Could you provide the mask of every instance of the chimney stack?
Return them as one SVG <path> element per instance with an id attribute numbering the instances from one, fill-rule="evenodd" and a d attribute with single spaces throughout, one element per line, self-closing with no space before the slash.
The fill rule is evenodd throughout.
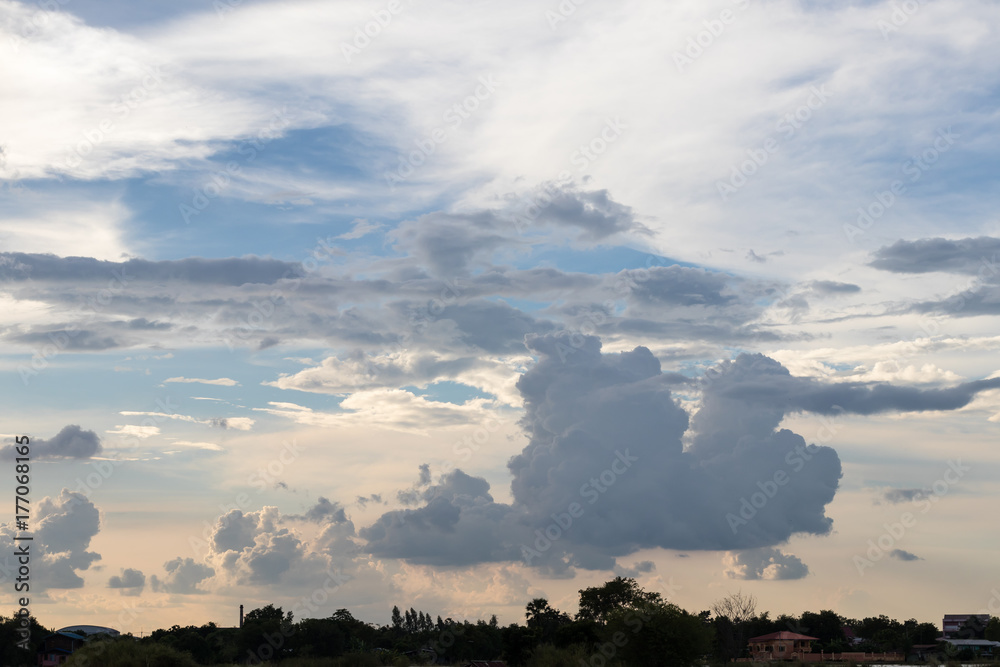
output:
<path id="1" fill-rule="evenodd" d="M 239 623 L 239 627 L 242 628 L 244 623 L 244 605 L 241 604 L 240 607 Z"/>

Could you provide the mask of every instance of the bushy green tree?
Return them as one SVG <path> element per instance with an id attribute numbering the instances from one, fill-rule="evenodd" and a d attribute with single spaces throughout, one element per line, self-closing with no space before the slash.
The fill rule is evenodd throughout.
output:
<path id="1" fill-rule="evenodd" d="M 92 640 L 73 654 L 66 663 L 66 667 L 134 667 L 138 666 L 161 667 L 197 667 L 197 664 L 190 654 L 180 651 L 161 642 L 149 641 L 139 641 L 130 637 L 105 640 Z"/>

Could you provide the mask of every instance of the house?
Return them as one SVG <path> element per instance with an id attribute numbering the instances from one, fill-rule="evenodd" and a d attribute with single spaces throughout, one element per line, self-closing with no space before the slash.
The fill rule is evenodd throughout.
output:
<path id="1" fill-rule="evenodd" d="M 807 654 L 811 652 L 811 641 L 818 641 L 818 638 L 787 631 L 781 631 L 748 639 L 751 656 L 755 660 L 786 660 L 799 659 L 802 654 Z"/>
<path id="2" fill-rule="evenodd" d="M 960 651 L 966 649 L 970 650 L 976 658 L 991 658 L 995 655 L 1000 655 L 1000 642 L 981 639 L 958 639 L 943 637 L 938 640 L 946 642 Z"/>
<path id="3" fill-rule="evenodd" d="M 967 626 L 976 630 L 977 634 L 985 630 L 990 618 L 990 614 L 948 614 L 943 617 L 942 629 L 944 638 L 959 638 L 961 629 Z M 961 637 L 964 638 L 974 638 L 972 637 Z"/>
<path id="4" fill-rule="evenodd" d="M 86 637 L 72 632 L 57 631 L 43 638 L 41 648 L 37 657 L 37 666 L 42 667 L 53 667 L 65 663 L 70 655 L 86 643 Z"/>

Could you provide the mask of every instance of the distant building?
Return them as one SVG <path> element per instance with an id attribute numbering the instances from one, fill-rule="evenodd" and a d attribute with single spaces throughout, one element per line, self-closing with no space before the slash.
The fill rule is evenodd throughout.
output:
<path id="1" fill-rule="evenodd" d="M 804 654 L 811 653 L 811 641 L 818 641 L 818 638 L 787 631 L 776 632 L 748 639 L 751 656 L 756 661 L 799 659 Z"/>
<path id="2" fill-rule="evenodd" d="M 944 638 L 955 638 L 972 639 L 972 637 L 959 637 L 961 627 L 968 625 L 977 630 L 977 633 L 982 633 L 985 629 L 990 617 L 990 614 L 948 614 L 943 617 L 942 629 Z"/>
<path id="3" fill-rule="evenodd" d="M 72 632 L 57 631 L 43 638 L 41 648 L 37 657 L 37 666 L 42 667 L 53 667 L 65 663 L 72 654 L 86 643 L 86 637 Z"/>
<path id="4" fill-rule="evenodd" d="M 104 635 L 114 638 L 120 635 L 119 631 L 108 627 L 89 625 L 76 625 L 63 628 L 43 638 L 41 648 L 37 656 L 36 664 L 40 667 L 53 667 L 65 663 L 72 654 L 81 647 L 90 639 L 97 635 Z"/>
<path id="5" fill-rule="evenodd" d="M 56 632 L 67 632 L 82 635 L 88 638 L 93 635 L 104 634 L 114 638 L 120 636 L 120 632 L 112 628 L 102 626 L 86 625 L 75 625 L 62 628 Z"/>
<path id="6" fill-rule="evenodd" d="M 996 655 L 1000 655 L 1000 642 L 993 641 L 982 639 L 955 639 L 942 637 L 940 640 L 948 643 L 959 650 L 967 649 L 971 651 L 976 658 L 991 658 Z"/>

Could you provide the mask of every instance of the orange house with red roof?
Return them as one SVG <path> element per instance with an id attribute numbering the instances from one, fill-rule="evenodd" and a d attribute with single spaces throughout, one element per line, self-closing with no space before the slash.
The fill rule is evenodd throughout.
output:
<path id="1" fill-rule="evenodd" d="M 802 654 L 811 653 L 811 641 L 818 641 L 818 638 L 787 631 L 781 631 L 748 639 L 750 654 L 754 660 L 786 660 L 799 659 Z"/>

